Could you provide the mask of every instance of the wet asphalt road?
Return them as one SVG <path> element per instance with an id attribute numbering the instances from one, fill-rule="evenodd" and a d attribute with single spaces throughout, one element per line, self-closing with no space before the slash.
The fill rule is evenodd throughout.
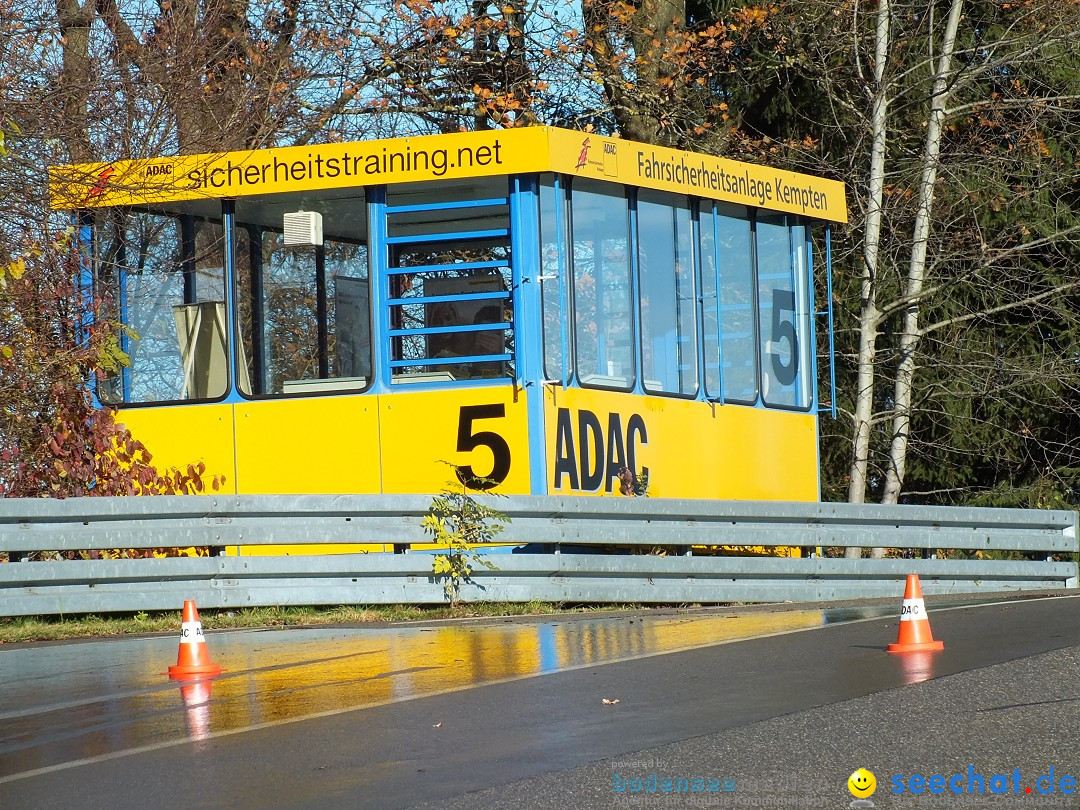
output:
<path id="1" fill-rule="evenodd" d="M 862 766 L 877 774 L 876 807 L 1080 807 L 1080 794 L 1063 775 L 1080 776 L 1080 598 L 1071 597 L 932 611 L 933 634 L 946 642 L 941 654 L 894 656 L 883 651 L 898 630 L 893 608 L 851 623 L 822 624 L 844 616 L 798 609 L 658 617 L 650 615 L 387 629 L 209 634 L 210 651 L 228 672 L 208 689 L 185 694 L 163 677 L 174 638 L 0 649 L 0 808 L 70 808 L 603 807 L 848 807 L 847 775 Z M 911 774 L 936 775 L 982 793 L 896 794 L 894 776 L 906 786 Z"/>

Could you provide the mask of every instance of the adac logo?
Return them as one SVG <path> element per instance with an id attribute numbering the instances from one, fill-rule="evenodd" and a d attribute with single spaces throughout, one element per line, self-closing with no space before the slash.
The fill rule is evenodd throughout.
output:
<path id="1" fill-rule="evenodd" d="M 90 188 L 82 204 L 86 205 L 104 194 L 107 189 L 110 177 L 115 173 L 114 167 L 110 165 L 101 171 L 94 183 Z"/>
<path id="2" fill-rule="evenodd" d="M 147 179 L 157 177 L 171 177 L 173 173 L 173 167 L 169 164 L 150 164 L 144 171 L 144 175 Z"/>
<path id="3" fill-rule="evenodd" d="M 580 151 L 575 168 L 580 169 L 586 166 L 590 147 L 590 138 L 586 137 L 582 142 Z"/>
<path id="4" fill-rule="evenodd" d="M 860 768 L 849 776 L 847 783 L 848 790 L 856 798 L 850 803 L 849 808 L 874 808 L 874 803 L 868 799 L 876 791 L 876 779 L 873 773 L 864 768 Z"/>
<path id="5" fill-rule="evenodd" d="M 618 152 L 616 142 L 609 140 L 601 140 L 600 145 L 602 150 L 599 157 L 594 157 L 593 142 L 592 136 L 587 136 L 581 143 L 581 147 L 575 167 L 577 171 L 588 168 L 609 177 L 618 177 Z"/>

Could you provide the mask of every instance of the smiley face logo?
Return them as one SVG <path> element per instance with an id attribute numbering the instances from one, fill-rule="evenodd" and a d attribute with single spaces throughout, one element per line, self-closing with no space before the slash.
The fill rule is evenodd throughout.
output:
<path id="1" fill-rule="evenodd" d="M 850 793 L 855 797 L 860 799 L 869 797 L 875 792 L 876 786 L 876 780 L 874 774 L 865 768 L 860 768 L 850 775 L 847 783 Z"/>

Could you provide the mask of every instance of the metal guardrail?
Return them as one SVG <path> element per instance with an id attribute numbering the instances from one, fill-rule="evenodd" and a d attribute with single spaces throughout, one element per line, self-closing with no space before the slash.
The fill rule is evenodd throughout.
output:
<path id="1" fill-rule="evenodd" d="M 573 603 L 715 603 L 737 601 L 812 601 L 898 595 L 908 573 L 918 573 L 926 594 L 1077 587 L 1077 514 L 1061 511 L 807 503 L 481 495 L 511 520 L 498 540 L 532 553 L 488 553 L 495 570 L 477 567 L 461 595 L 465 601 L 547 601 Z M 67 614 L 173 609 L 189 598 L 206 608 L 288 605 L 435 603 L 444 601 L 442 583 L 432 575 L 430 545 L 420 526 L 432 499 L 419 495 L 278 496 L 178 496 L 67 499 L 0 499 L 0 549 L 19 559 L 28 552 L 202 546 L 238 546 L 242 554 L 256 546 L 378 543 L 410 545 L 414 553 L 391 553 L 13 562 L 0 566 L 0 616 Z M 920 559 L 848 559 L 820 556 L 822 547 L 880 547 L 915 549 Z M 800 546 L 807 556 L 792 558 L 712 554 L 705 546 Z M 1013 553 L 1021 559 L 937 559 L 936 549 Z"/>

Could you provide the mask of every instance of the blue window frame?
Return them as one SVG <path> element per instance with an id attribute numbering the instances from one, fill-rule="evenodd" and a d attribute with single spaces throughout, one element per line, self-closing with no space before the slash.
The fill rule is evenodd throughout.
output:
<path id="1" fill-rule="evenodd" d="M 224 242 L 221 224 L 202 219 L 127 209 L 117 211 L 97 227 L 95 239 L 95 273 L 107 303 L 127 328 L 121 337 L 121 347 L 130 357 L 130 366 L 98 384 L 99 401 L 115 405 L 222 399 L 229 388 L 226 348 L 227 323 L 224 282 Z"/>
<path id="2" fill-rule="evenodd" d="M 539 188 L 540 220 L 540 276 L 542 296 L 542 316 L 544 371 L 545 378 L 565 384 L 569 381 L 569 370 L 572 364 L 569 319 L 565 316 L 569 309 L 567 295 L 569 291 L 567 267 L 567 214 L 565 188 L 559 177 L 550 175 L 542 178 Z"/>
<path id="3" fill-rule="evenodd" d="M 635 381 L 635 340 L 633 320 L 630 238 L 628 207 L 623 187 L 597 181 L 583 180 L 574 182 L 571 191 L 574 339 L 576 376 L 581 385 L 630 391 Z"/>
<path id="4" fill-rule="evenodd" d="M 703 201 L 699 207 L 699 250 L 701 266 L 705 392 L 709 399 L 741 404 L 754 404 L 758 398 L 758 381 L 755 312 L 753 233 L 750 218 L 745 208 L 718 202 Z"/>
<path id="5" fill-rule="evenodd" d="M 508 379 L 514 376 L 513 281 L 508 190 L 505 179 L 499 179 L 499 190 L 486 186 L 435 193 L 414 191 L 409 185 L 387 189 L 386 224 L 387 265 L 386 274 L 390 351 L 388 361 L 393 382 L 452 382 L 460 380 Z"/>
<path id="6" fill-rule="evenodd" d="M 814 327 L 809 224 L 798 218 L 705 199 L 694 204 L 686 197 L 647 190 L 631 193 L 622 186 L 575 178 L 570 192 L 564 194 L 558 178 L 544 178 L 540 185 L 540 250 L 545 377 L 568 384 L 570 367 L 580 385 L 788 409 L 808 410 L 814 402 Z"/>
<path id="7" fill-rule="evenodd" d="M 647 392 L 691 396 L 697 392 L 697 332 L 695 276 L 691 209 L 686 198 L 654 192 L 642 191 L 637 195 L 637 261 L 643 386 Z"/>
<path id="8" fill-rule="evenodd" d="M 759 212 L 755 227 L 762 401 L 768 406 L 806 410 L 811 405 L 810 382 L 812 378 L 811 351 L 813 344 L 805 228 L 788 215 Z"/>
<path id="9" fill-rule="evenodd" d="M 815 325 L 810 223 L 800 217 L 583 178 L 548 175 L 492 178 L 460 187 L 400 186 L 348 190 L 354 205 L 346 211 L 342 197 L 327 215 L 357 232 L 340 239 L 328 233 L 322 245 L 305 254 L 282 251 L 280 227 L 248 210 L 256 201 L 221 201 L 220 219 L 125 208 L 94 224 L 93 255 L 97 280 L 107 282 L 115 314 L 135 330 L 122 338 L 133 366 L 98 387 L 102 402 L 120 404 L 239 398 L 230 391 L 230 372 L 243 396 L 389 390 L 389 383 L 473 383 L 542 377 L 548 382 L 806 411 L 815 405 Z M 363 326 L 358 352 L 341 352 L 339 285 L 347 281 Z M 206 333 L 212 358 L 183 344 Z M 524 346 L 516 347 L 515 324 L 534 323 Z M 281 327 L 286 322 L 307 324 L 294 341 Z M 262 207 L 296 204 L 295 200 L 258 200 Z M 527 279 L 514 261 L 515 252 L 527 262 Z M 197 356 L 204 367 L 193 377 L 189 361 Z M 521 281 L 540 282 L 523 297 Z M 238 294 L 235 314 L 230 305 L 234 283 Z"/>

